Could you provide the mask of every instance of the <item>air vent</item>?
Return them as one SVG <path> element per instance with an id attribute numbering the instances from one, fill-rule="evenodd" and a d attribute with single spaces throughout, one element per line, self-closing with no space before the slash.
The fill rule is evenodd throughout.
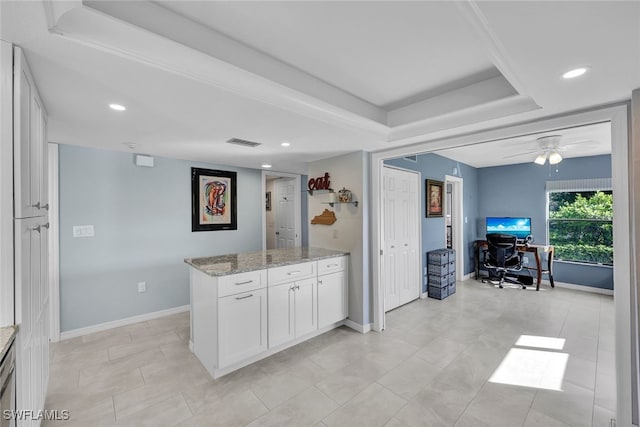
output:
<path id="1" fill-rule="evenodd" d="M 232 144 L 248 147 L 252 147 L 253 148 L 258 146 L 262 144 L 260 143 L 254 142 L 241 139 L 237 138 L 232 138 L 228 140 L 225 142 Z"/>

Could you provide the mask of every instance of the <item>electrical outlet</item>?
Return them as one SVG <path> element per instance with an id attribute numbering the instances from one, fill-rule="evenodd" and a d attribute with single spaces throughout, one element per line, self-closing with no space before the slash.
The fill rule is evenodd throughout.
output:
<path id="1" fill-rule="evenodd" d="M 529 258 L 527 257 L 523 257 L 523 263 L 524 265 L 528 265 L 529 263 Z"/>
<path id="2" fill-rule="evenodd" d="M 94 226 L 92 225 L 84 225 L 80 226 L 73 226 L 73 236 L 74 238 L 85 237 L 94 237 Z"/>
<path id="3" fill-rule="evenodd" d="M 333 238 L 336 239 L 338 238 L 338 231 L 339 230 L 335 229 L 333 231 Z"/>
<path id="4" fill-rule="evenodd" d="M 138 285 L 138 292 L 141 293 L 146 292 L 146 282 L 139 282 Z"/>

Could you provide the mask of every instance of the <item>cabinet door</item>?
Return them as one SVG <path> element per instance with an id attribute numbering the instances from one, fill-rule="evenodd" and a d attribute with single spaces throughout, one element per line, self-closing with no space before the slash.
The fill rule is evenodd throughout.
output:
<path id="1" fill-rule="evenodd" d="M 295 313 L 295 336 L 299 337 L 318 329 L 317 314 L 317 294 L 316 290 L 317 282 L 317 278 L 315 278 L 295 282 L 295 293 L 294 291 L 295 301 L 294 307 Z"/>
<path id="2" fill-rule="evenodd" d="M 338 272 L 318 277 L 317 291 L 318 297 L 318 327 L 321 328 L 339 321 L 346 318 L 346 287 L 345 272 Z"/>
<path id="3" fill-rule="evenodd" d="M 218 327 L 219 341 L 219 368 L 223 368 L 267 350 L 267 290 L 265 288 L 218 299 L 219 317 Z"/>
<path id="4" fill-rule="evenodd" d="M 14 52 L 14 182 L 15 218 L 25 218 L 44 215 L 48 207 L 46 200 L 48 191 L 46 183 L 47 153 L 47 137 L 46 114 L 27 64 L 21 49 L 15 47 Z"/>
<path id="5" fill-rule="evenodd" d="M 268 288 L 268 312 L 269 348 L 273 348 L 295 338 L 294 317 L 294 282 L 285 284 L 274 286 Z"/>

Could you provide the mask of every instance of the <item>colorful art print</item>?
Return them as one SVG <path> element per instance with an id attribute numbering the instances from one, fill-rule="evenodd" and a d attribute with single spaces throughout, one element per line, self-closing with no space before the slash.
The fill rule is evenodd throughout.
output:
<path id="1" fill-rule="evenodd" d="M 443 217 L 443 193 L 444 183 L 440 181 L 428 179 L 425 182 L 425 190 L 426 212 L 426 217 Z"/>
<path id="2" fill-rule="evenodd" d="M 191 168 L 192 200 L 192 231 L 237 230 L 236 172 L 225 171 L 196 168 Z"/>

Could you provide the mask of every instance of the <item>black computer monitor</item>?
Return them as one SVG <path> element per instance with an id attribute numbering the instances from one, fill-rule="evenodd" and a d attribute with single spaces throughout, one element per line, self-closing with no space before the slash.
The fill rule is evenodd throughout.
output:
<path id="1" fill-rule="evenodd" d="M 519 239 L 524 239 L 531 234 L 531 218 L 527 217 L 486 217 L 486 233 L 499 233 L 515 235 Z"/>

